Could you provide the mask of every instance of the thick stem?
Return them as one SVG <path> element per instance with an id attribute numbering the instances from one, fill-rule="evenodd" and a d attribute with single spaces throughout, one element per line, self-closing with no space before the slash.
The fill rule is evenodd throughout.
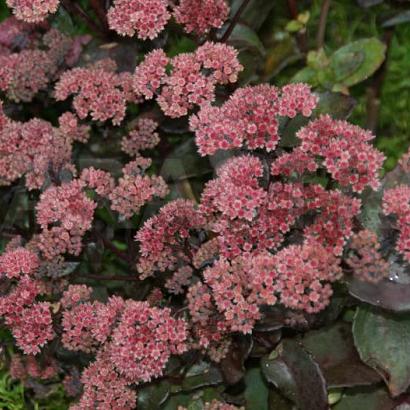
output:
<path id="1" fill-rule="evenodd" d="M 250 1 L 251 0 L 244 0 L 239 8 L 233 17 L 229 26 L 220 41 L 223 42 L 227 42 L 235 27 L 239 21 L 240 18 L 242 14 L 248 5 Z"/>
<path id="2" fill-rule="evenodd" d="M 321 49 L 323 47 L 325 38 L 327 19 L 329 11 L 330 5 L 330 0 L 323 0 L 321 8 L 321 10 L 318 29 L 316 40 L 317 49 Z"/>
<path id="3" fill-rule="evenodd" d="M 366 128 L 372 131 L 372 132 L 376 132 L 379 118 L 381 93 L 387 69 L 388 57 L 391 41 L 394 33 L 394 29 L 386 30 L 384 37 L 384 41 L 386 45 L 386 58 L 381 67 L 377 71 L 375 75 L 371 84 L 367 90 L 367 111 Z"/>

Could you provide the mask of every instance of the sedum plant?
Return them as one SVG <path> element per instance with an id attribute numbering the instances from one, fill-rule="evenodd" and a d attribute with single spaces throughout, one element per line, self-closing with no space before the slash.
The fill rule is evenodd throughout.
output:
<path id="1" fill-rule="evenodd" d="M 381 178 L 385 156 L 373 146 L 374 133 L 344 120 L 346 95 L 317 92 L 303 81 L 280 86 L 248 80 L 242 49 L 233 47 L 238 38 L 238 20 L 250 2 L 232 5 L 224 0 L 89 1 L 93 16 L 82 9 L 87 2 L 6 0 L 13 14 L 0 23 L 0 182 L 7 206 L 1 227 L 4 246 L 0 258 L 0 315 L 7 351 L 3 358 L 12 378 L 23 384 L 27 393 L 46 401 L 50 394 L 63 388 L 73 410 L 98 409 L 301 409 L 354 408 L 355 401 L 401 404 L 408 400 L 408 342 L 397 348 L 404 361 L 398 364 L 393 350 L 409 324 L 405 315 L 409 308 L 410 217 L 409 154 L 405 155 L 395 171 Z M 83 16 L 94 34 L 61 32 L 57 26 L 64 13 Z M 169 51 L 173 36 L 184 38 L 181 52 Z M 189 150 L 195 182 L 188 174 L 183 150 Z"/>

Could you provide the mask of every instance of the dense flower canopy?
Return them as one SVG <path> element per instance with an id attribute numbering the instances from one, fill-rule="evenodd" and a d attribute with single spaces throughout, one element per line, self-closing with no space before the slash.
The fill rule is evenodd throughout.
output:
<path id="1" fill-rule="evenodd" d="M 118 0 L 92 3 L 92 19 L 79 3 L 62 1 L 61 15 L 77 9 L 86 25 L 90 18 L 99 37 L 71 36 L 59 32 L 59 0 L 6 0 L 14 15 L 0 24 L 0 186 L 9 215 L 0 216 L 0 229 L 6 240 L 0 240 L 0 324 L 14 344 L 4 354 L 12 376 L 38 392 L 60 383 L 72 399 L 71 410 L 144 408 L 144 399 L 154 393 L 160 406 L 172 397 L 178 410 L 192 409 L 187 400 L 196 400 L 202 410 L 244 410 L 248 400 L 244 372 L 262 357 L 277 360 L 289 379 L 298 356 L 288 358 L 285 344 L 268 356 L 282 338 L 297 337 L 298 347 L 304 343 L 304 330 L 334 323 L 333 315 L 349 322 L 354 298 L 367 301 L 369 292 L 382 292 L 384 284 L 392 282 L 392 265 L 405 267 L 396 274 L 402 279 L 410 261 L 410 189 L 407 178 L 410 152 L 400 160 L 400 184 L 380 177 L 385 155 L 373 146 L 374 133 L 330 114 L 324 95 L 307 83 L 293 82 L 278 87 L 265 66 L 262 83 L 247 73 L 242 34 L 253 33 L 241 7 L 225 0 Z M 351 290 L 352 283 L 364 287 L 364 295 Z M 309 364 L 317 359 L 306 349 Z M 183 40 L 169 47 L 172 36 Z"/>

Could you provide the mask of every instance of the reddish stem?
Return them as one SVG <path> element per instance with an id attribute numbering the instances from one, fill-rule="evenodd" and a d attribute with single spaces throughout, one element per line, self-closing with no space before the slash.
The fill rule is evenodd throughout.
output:
<path id="1" fill-rule="evenodd" d="M 248 5 L 250 1 L 251 0 L 244 0 L 232 19 L 230 24 L 220 41 L 224 43 L 225 42 L 227 42 L 235 27 L 239 21 L 240 18 L 242 14 Z"/>
<path id="2" fill-rule="evenodd" d="M 108 30 L 108 26 L 106 12 L 104 2 L 104 0 L 90 0 L 90 4 L 94 11 L 100 22 L 100 23 L 105 30 Z"/>

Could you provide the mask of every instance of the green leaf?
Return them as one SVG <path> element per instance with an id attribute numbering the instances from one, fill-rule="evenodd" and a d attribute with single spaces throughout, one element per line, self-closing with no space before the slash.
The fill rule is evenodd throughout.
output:
<path id="1" fill-rule="evenodd" d="M 285 340 L 268 356 L 262 359 L 262 371 L 267 380 L 280 390 L 281 393 L 290 400 L 294 402 L 299 410 L 327 410 L 328 408 L 326 385 L 324 378 L 318 365 L 306 351 L 294 340 Z"/>
<path id="2" fill-rule="evenodd" d="M 217 385 L 222 383 L 223 379 L 219 369 L 206 362 L 200 362 L 189 369 L 183 382 L 181 387 L 183 391 L 188 391 L 204 387 L 209 386 Z"/>
<path id="3" fill-rule="evenodd" d="M 406 10 L 408 11 L 401 12 L 399 13 L 395 16 L 385 21 L 382 25 L 382 27 L 388 28 L 396 25 L 410 22 L 410 10 Z"/>
<path id="4" fill-rule="evenodd" d="M 393 280 L 383 280 L 375 284 L 361 281 L 353 277 L 348 282 L 349 293 L 354 297 L 359 300 L 384 309 L 397 312 L 410 312 L 410 285 L 399 283 Z"/>
<path id="5" fill-rule="evenodd" d="M 395 408 L 393 400 L 389 396 L 385 389 L 371 387 L 366 388 L 362 388 L 348 389 L 343 395 L 341 400 L 332 407 L 332 410 L 391 410 Z"/>
<path id="6" fill-rule="evenodd" d="M 380 66 L 383 62 L 385 58 L 386 45 L 376 38 L 370 38 L 368 39 L 362 39 L 351 43 L 337 50 L 330 58 L 330 64 L 336 76 L 336 82 L 340 82 L 345 86 L 352 86 L 370 77 Z"/>
<path id="7" fill-rule="evenodd" d="M 329 114 L 334 118 L 339 119 L 345 119 L 349 117 L 355 106 L 356 102 L 354 98 L 344 94 L 327 91 L 322 93 L 318 93 L 319 100 L 318 105 L 314 111 L 314 115 Z"/>
<path id="8" fill-rule="evenodd" d="M 410 314 L 392 314 L 374 309 L 369 306 L 364 306 L 358 307 L 353 324 L 353 334 L 356 347 L 362 360 L 368 365 L 372 367 L 381 375 L 389 389 L 393 397 L 397 396 L 404 392 L 410 384 Z"/>
<path id="9" fill-rule="evenodd" d="M 354 345 L 350 324 L 343 322 L 338 322 L 332 326 L 309 332 L 305 336 L 302 340 L 303 346 L 312 354 L 314 359 L 319 365 L 321 369 L 329 387 L 342 387 L 373 384 L 379 382 L 380 378 L 376 372 L 362 363 Z"/>
<path id="10" fill-rule="evenodd" d="M 237 24 L 234 29 L 229 39 L 229 43 L 237 49 L 242 50 L 246 49 L 256 51 L 262 56 L 266 55 L 266 51 L 264 46 L 256 32 L 247 26 L 242 24 Z"/>
<path id="11" fill-rule="evenodd" d="M 244 11 L 241 16 L 240 21 L 244 23 L 256 31 L 258 31 L 261 27 L 276 4 L 272 1 L 262 0 L 251 0 Z M 233 0 L 231 7 L 231 17 L 234 16 L 237 11 L 242 4 L 244 0 Z"/>
<path id="12" fill-rule="evenodd" d="M 139 410 L 157 410 L 160 405 L 165 402 L 168 397 L 170 393 L 170 384 L 166 381 L 152 383 L 144 387 L 138 391 L 138 397 L 137 406 Z"/>
<path id="13" fill-rule="evenodd" d="M 249 409 L 268 410 L 268 401 L 269 389 L 264 378 L 262 376 L 261 370 L 258 366 L 257 368 L 253 368 L 247 371 L 245 375 L 245 384 L 246 386 L 244 394 L 246 402 L 246 408 Z"/>
<path id="14" fill-rule="evenodd" d="M 312 87 L 316 87 L 319 83 L 316 69 L 314 69 L 310 67 L 305 67 L 299 71 L 292 77 L 291 82 L 301 82 L 310 84 Z"/>
<path id="15" fill-rule="evenodd" d="M 251 338 L 244 335 L 241 335 L 234 339 L 226 356 L 221 360 L 220 365 L 220 369 L 223 375 L 225 382 L 230 385 L 233 385 L 239 382 L 243 377 L 245 372 L 245 368 L 244 364 L 246 359 L 249 355 L 252 348 L 253 343 Z"/>

